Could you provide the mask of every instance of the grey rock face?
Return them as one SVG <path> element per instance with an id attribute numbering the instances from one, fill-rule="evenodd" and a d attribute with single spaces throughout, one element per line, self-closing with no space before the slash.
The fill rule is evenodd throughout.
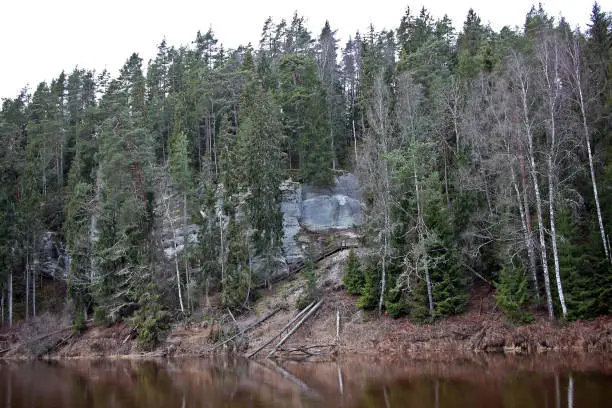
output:
<path id="1" fill-rule="evenodd" d="M 287 263 L 293 263 L 303 259 L 303 253 L 299 244 L 296 240 L 296 236 L 300 231 L 301 227 L 299 221 L 301 217 L 301 200 L 302 192 L 301 185 L 295 182 L 287 181 L 281 185 L 282 198 L 281 209 L 283 216 L 283 229 L 284 233 L 283 240 L 283 252 Z"/>
<path id="2" fill-rule="evenodd" d="M 362 223 L 361 192 L 356 178 L 350 174 L 339 176 L 336 180 L 336 185 L 328 189 L 319 189 L 308 186 L 303 187 L 301 211 L 301 223 L 304 228 L 314 232 L 324 232 L 349 229 Z"/>
<path id="3" fill-rule="evenodd" d="M 362 223 L 361 191 L 356 177 L 351 174 L 347 174 L 336 178 L 335 186 L 325 189 L 317 188 L 295 182 L 287 181 L 281 186 L 282 196 L 281 210 L 283 214 L 283 227 L 284 231 L 283 250 L 287 263 L 294 263 L 304 258 L 304 251 L 311 241 L 309 237 L 299 233 L 304 230 L 318 233 L 348 230 Z"/>
<path id="4" fill-rule="evenodd" d="M 347 174 L 336 178 L 335 186 L 327 189 L 321 189 L 291 181 L 284 181 L 280 187 L 282 195 L 281 209 L 283 216 L 283 235 L 282 254 L 287 264 L 291 264 L 304 259 L 304 250 L 310 243 L 310 238 L 299 232 L 306 230 L 318 233 L 348 230 L 362 223 L 362 216 L 361 191 L 356 177 L 351 174 Z M 174 231 L 164 214 L 163 219 L 163 225 L 162 244 L 165 257 L 169 260 L 173 258 L 184 249 L 186 243 L 194 243 L 198 241 L 198 225 L 192 224 L 182 225 L 182 205 L 178 197 L 173 197 L 171 208 L 173 219 Z M 254 266 L 257 267 L 261 262 L 254 260 Z"/>

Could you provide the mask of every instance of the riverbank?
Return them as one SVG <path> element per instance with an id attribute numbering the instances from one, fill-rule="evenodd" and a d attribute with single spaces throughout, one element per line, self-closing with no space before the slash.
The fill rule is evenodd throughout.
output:
<path id="1" fill-rule="evenodd" d="M 360 355 L 379 356 L 402 355 L 416 357 L 428 355 L 461 355 L 475 352 L 540 353 L 547 351 L 607 354 L 612 353 L 612 316 L 604 316 L 591 321 L 578 321 L 564 324 L 548 321 L 544 312 L 536 313 L 534 323 L 521 326 L 512 325 L 495 306 L 493 287 L 475 282 L 466 312 L 428 325 L 413 324 L 408 318 L 395 319 L 372 311 L 364 311 L 357 308 L 357 298 L 349 295 L 341 287 L 342 266 L 347 255 L 345 250 L 324 261 L 319 267 L 319 283 L 323 289 L 322 303 L 287 340 L 275 353 L 276 357 L 301 358 Z M 305 286 L 304 278 L 295 276 L 263 291 L 250 312 L 235 317 L 218 308 L 209 308 L 187 321 L 176 324 L 157 348 L 149 352 L 140 352 L 136 344 L 134 331 L 124 323 L 108 328 L 97 326 L 91 323 L 82 334 L 73 333 L 69 326 L 37 341 L 26 343 L 16 330 L 3 335 L 8 341 L 0 358 L 17 359 L 42 357 L 55 359 L 68 358 L 141 358 L 165 356 L 203 356 L 231 351 L 241 356 L 251 356 L 256 359 L 265 357 L 288 331 L 283 329 L 298 312 L 295 305 Z M 232 340 L 225 342 L 230 336 L 222 333 L 232 333 L 236 335 Z"/>

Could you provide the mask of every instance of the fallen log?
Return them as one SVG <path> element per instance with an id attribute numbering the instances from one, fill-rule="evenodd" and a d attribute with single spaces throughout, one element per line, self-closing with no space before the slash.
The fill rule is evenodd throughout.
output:
<path id="1" fill-rule="evenodd" d="M 1 350 L 0 351 L 0 355 L 1 355 L 18 348 L 22 346 L 37 342 L 46 339 L 46 338 L 63 332 L 72 329 L 72 327 L 66 327 L 59 330 L 53 332 L 47 333 L 34 339 L 23 342 L 20 342 L 8 348 Z"/>
<path id="2" fill-rule="evenodd" d="M 281 340 L 272 350 L 268 355 L 268 357 L 271 357 L 277 349 L 289 339 L 300 327 L 316 310 L 320 307 L 323 302 L 322 298 L 316 305 L 312 307 L 309 311 L 293 328 L 288 334 L 284 336 Z"/>
<path id="3" fill-rule="evenodd" d="M 316 303 L 314 301 L 301 311 L 284 326 L 277 334 L 268 341 L 261 346 L 256 350 L 247 356 L 247 359 L 250 359 L 271 343 L 282 334 L 285 330 L 305 313 L 307 313 L 310 308 Z"/>
<path id="4" fill-rule="evenodd" d="M 278 349 L 279 352 L 288 353 L 300 353 L 304 354 L 308 356 L 317 356 L 328 355 L 328 353 L 311 352 L 310 350 L 314 349 L 323 348 L 333 348 L 337 346 L 336 344 L 327 344 L 325 345 L 321 345 L 303 346 L 292 348 L 282 348 Z"/>
<path id="5" fill-rule="evenodd" d="M 215 345 L 210 351 L 213 351 L 234 339 L 239 336 L 242 335 L 268 319 L 282 309 L 279 307 L 265 316 L 260 319 L 243 330 L 235 335 Z M 207 353 L 203 353 L 199 356 L 203 356 Z"/>

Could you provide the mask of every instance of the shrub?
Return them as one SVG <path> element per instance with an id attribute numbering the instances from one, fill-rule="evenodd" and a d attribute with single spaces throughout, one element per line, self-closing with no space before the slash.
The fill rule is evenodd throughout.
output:
<path id="1" fill-rule="evenodd" d="M 304 293 L 297 298 L 296 305 L 299 311 L 303 309 L 311 303 L 316 300 L 321 296 L 321 288 L 317 285 L 317 281 L 316 276 L 314 265 L 311 260 L 307 260 L 306 265 L 302 272 L 302 276 L 306 279 L 306 287 Z"/>
<path id="2" fill-rule="evenodd" d="M 81 333 L 86 330 L 86 325 L 84 313 L 80 312 L 78 312 L 73 322 L 72 328 L 73 332 L 77 333 Z"/>
<path id="3" fill-rule="evenodd" d="M 510 320 L 517 323 L 527 323 L 535 320 L 532 314 L 524 310 L 530 298 L 528 289 L 529 281 L 527 276 L 521 268 L 510 267 L 506 266 L 500 271 L 499 282 L 495 284 L 497 291 L 495 298 L 497 304 Z"/>
<path id="4" fill-rule="evenodd" d="M 349 293 L 353 295 L 357 295 L 361 294 L 365 284 L 365 280 L 363 271 L 362 271 L 359 259 L 352 249 L 349 254 L 345 268 L 343 279 L 344 287 Z"/>
<path id="5" fill-rule="evenodd" d="M 368 310 L 374 309 L 378 307 L 380 288 L 380 280 L 376 265 L 370 262 L 364 269 L 364 285 L 358 303 L 358 307 Z"/>

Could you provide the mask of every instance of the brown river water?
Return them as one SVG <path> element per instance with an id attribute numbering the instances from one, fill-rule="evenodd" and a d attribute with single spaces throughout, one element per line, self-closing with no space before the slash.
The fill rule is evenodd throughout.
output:
<path id="1" fill-rule="evenodd" d="M 597 357 L 585 362 L 583 358 L 547 355 L 531 357 L 474 355 L 465 358 L 451 357 L 422 358 L 418 360 L 407 358 L 354 358 L 323 362 L 267 361 L 250 362 L 243 359 L 177 359 L 146 361 L 138 360 L 76 360 L 45 362 L 0 361 L 0 407 L 29 408 L 114 407 L 118 408 L 139 407 L 317 407 L 451 407 L 455 408 L 480 407 L 612 407 L 612 374 L 609 357 Z"/>

